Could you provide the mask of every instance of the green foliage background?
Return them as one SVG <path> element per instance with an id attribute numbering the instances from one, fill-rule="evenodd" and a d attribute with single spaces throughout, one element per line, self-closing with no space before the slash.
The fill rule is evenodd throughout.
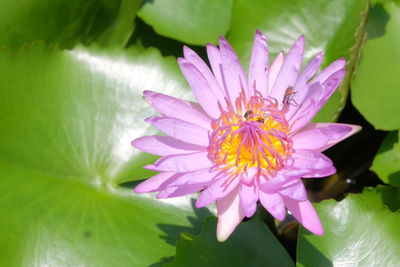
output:
<path id="1" fill-rule="evenodd" d="M 0 5 L 0 197 L 0 266 L 196 266 L 326 266 L 364 266 L 371 264 L 378 266 L 394 266 L 399 263 L 400 236 L 399 221 L 400 149 L 398 143 L 398 130 L 400 126 L 400 31 L 400 1 L 335 0 L 331 1 L 309 0 L 252 0 L 116 0 L 41 0 L 11 1 L 1 0 Z M 142 99 L 142 90 L 152 90 L 187 99 L 194 98 L 176 63 L 184 44 L 188 45 L 205 57 L 205 43 L 216 43 L 219 35 L 226 36 L 247 69 L 255 29 L 260 29 L 267 37 L 272 56 L 289 47 L 298 36 L 305 35 L 307 41 L 305 62 L 322 49 L 326 52 L 323 67 L 340 57 L 348 58 L 347 75 L 342 85 L 316 117 L 316 121 L 336 121 L 350 100 L 373 129 L 392 131 L 386 138 L 373 161 L 372 168 L 384 185 L 366 189 L 361 194 L 351 194 L 339 202 L 332 199 L 315 204 L 327 233 L 319 238 L 301 229 L 298 236 L 296 264 L 291 258 L 285 242 L 285 235 L 264 212 L 241 224 L 225 243 L 217 243 L 215 236 L 214 208 L 195 209 L 192 196 L 160 201 L 151 194 L 135 195 L 132 188 L 140 181 L 154 174 L 141 168 L 156 158 L 131 148 L 130 142 L 137 137 L 156 133 L 143 119 L 155 113 Z M 344 171 L 327 181 L 343 181 L 350 178 Z M 341 154 L 345 161 L 363 152 L 354 149 L 352 154 Z M 361 146 L 367 146 L 373 139 L 366 139 Z"/>

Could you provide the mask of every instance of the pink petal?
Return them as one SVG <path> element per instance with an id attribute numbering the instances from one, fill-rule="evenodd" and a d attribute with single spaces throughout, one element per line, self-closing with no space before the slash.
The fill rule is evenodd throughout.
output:
<path id="1" fill-rule="evenodd" d="M 191 172 L 183 173 L 168 186 L 177 186 L 186 185 L 197 184 L 202 183 L 200 184 L 211 182 L 212 179 L 216 176 L 216 172 L 212 172 L 209 168 L 205 168 L 207 169 L 202 169 L 197 171 Z"/>
<path id="2" fill-rule="evenodd" d="M 277 193 L 271 193 L 273 194 L 266 193 L 261 190 L 259 190 L 259 198 L 261 203 L 264 207 L 272 216 L 281 221 L 285 218 L 286 212 L 286 211 L 282 197 Z"/>
<path id="3" fill-rule="evenodd" d="M 138 193 L 154 192 L 157 191 L 161 190 L 173 180 L 174 178 L 175 173 L 171 172 L 164 172 L 156 175 L 146 180 L 135 187 L 134 191 Z"/>
<path id="4" fill-rule="evenodd" d="M 293 148 L 296 149 L 305 149 L 321 151 L 319 149 L 323 147 L 328 143 L 331 138 L 332 134 L 328 131 L 330 129 L 323 129 L 325 128 L 318 129 L 311 126 L 315 124 L 309 124 L 301 130 L 293 135 L 291 138 L 293 142 Z"/>
<path id="5" fill-rule="evenodd" d="M 223 92 L 218 83 L 215 77 L 207 65 L 194 51 L 189 48 L 185 46 L 184 47 L 184 57 L 197 68 L 204 77 L 219 102 L 224 106 L 226 102 L 225 101 Z"/>
<path id="6" fill-rule="evenodd" d="M 288 209 L 301 224 L 307 229 L 311 232 L 317 235 L 323 235 L 324 231 L 320 220 L 318 215 L 315 210 L 310 201 L 307 200 L 302 202 L 285 197 L 284 200 L 285 205 Z"/>
<path id="7" fill-rule="evenodd" d="M 258 169 L 254 167 L 250 167 L 246 172 L 241 174 L 240 177 L 240 181 L 248 185 L 252 183 L 256 174 L 257 174 L 258 170 Z"/>
<path id="8" fill-rule="evenodd" d="M 217 201 L 218 224 L 217 227 L 217 237 L 218 241 L 223 242 L 229 237 L 236 227 L 242 220 L 245 216 L 240 204 L 238 191 L 239 189 L 237 186 L 230 194 L 223 198 Z"/>
<path id="9" fill-rule="evenodd" d="M 131 142 L 132 146 L 144 152 L 157 155 L 162 156 L 173 154 L 182 154 L 194 152 L 199 151 L 206 151 L 207 147 L 186 143 L 178 140 L 168 136 L 145 136 L 136 139 Z"/>
<path id="10" fill-rule="evenodd" d="M 217 47 L 211 44 L 207 44 L 206 48 L 208 57 L 211 67 L 213 73 L 219 85 L 219 86 L 223 93 L 225 97 L 229 97 L 224 84 L 222 77 L 222 63 L 220 51 Z"/>
<path id="11" fill-rule="evenodd" d="M 255 212 L 257 208 L 258 194 L 258 186 L 254 185 L 247 185 L 242 183 L 240 186 L 239 197 L 240 195 L 240 204 L 244 212 L 246 217 L 250 218 Z"/>
<path id="12" fill-rule="evenodd" d="M 248 88 L 249 86 L 250 95 L 254 95 L 254 89 L 261 93 L 264 97 L 267 97 L 268 89 L 268 48 L 265 36 L 257 29 L 254 41 L 250 63 L 249 72 L 249 83 Z"/>
<path id="13" fill-rule="evenodd" d="M 246 94 L 249 95 L 246 76 L 241 64 L 236 54 L 233 49 L 225 39 L 220 35 L 219 42 L 221 55 L 223 75 L 223 82 L 228 91 L 229 97 L 231 103 L 235 103 L 236 98 L 238 97 L 241 92 L 243 87 Z"/>
<path id="14" fill-rule="evenodd" d="M 159 130 L 170 136 L 175 138 L 184 142 L 198 145 L 203 146 L 208 146 L 209 144 L 208 130 L 188 122 L 172 118 L 164 117 L 148 117 L 145 121 L 150 123 L 156 127 Z"/>
<path id="15" fill-rule="evenodd" d="M 200 184 L 201 183 L 197 184 L 186 185 L 176 186 L 169 186 L 164 189 L 158 193 L 156 197 L 160 199 L 167 198 L 178 197 L 180 196 L 192 194 L 196 192 L 200 191 L 206 187 L 208 183 L 204 183 Z"/>
<path id="16" fill-rule="evenodd" d="M 261 184 L 260 185 L 261 190 L 262 190 L 266 193 L 272 194 L 278 192 L 282 187 L 284 185 L 290 181 L 301 178 L 302 177 L 310 173 L 310 170 L 306 169 L 281 169 L 276 175 L 266 182 Z"/>
<path id="17" fill-rule="evenodd" d="M 313 170 L 324 169 L 333 166 L 333 164 L 331 160 L 327 157 L 321 153 L 316 151 L 302 149 L 298 149 L 292 154 L 291 158 L 292 162 L 291 161 L 290 167 L 297 169 L 308 169 Z"/>
<path id="18" fill-rule="evenodd" d="M 157 171 L 170 171 L 178 173 L 189 172 L 196 171 L 202 169 L 209 168 L 214 164 L 207 158 L 208 152 L 195 152 L 197 153 L 169 155 L 162 157 L 154 163 L 153 168 L 147 167 L 147 169 L 151 169 Z"/>
<path id="19" fill-rule="evenodd" d="M 330 166 L 322 169 L 310 170 L 310 172 L 309 173 L 302 176 L 302 178 L 319 178 L 326 177 L 332 175 L 336 173 L 336 169 L 334 166 Z"/>
<path id="20" fill-rule="evenodd" d="M 315 83 L 311 86 L 313 90 L 310 87 L 310 93 L 308 101 L 315 104 L 312 108 L 308 108 L 306 112 L 303 107 L 299 108 L 290 120 L 290 122 L 297 121 L 293 128 L 292 126 L 291 132 L 294 133 L 308 124 L 315 115 L 325 104 L 337 88 L 341 82 L 345 75 L 345 70 L 341 70 L 331 75 L 322 85 L 321 83 L 322 91 L 318 92 L 313 88 L 319 84 Z M 308 104 L 307 99 L 304 104 L 305 108 Z"/>
<path id="21" fill-rule="evenodd" d="M 232 190 L 236 188 L 239 183 L 239 179 L 236 178 L 232 180 L 228 180 L 228 177 L 223 177 L 212 182 L 212 184 L 205 189 L 199 196 L 196 203 L 196 207 L 199 208 L 206 206 L 210 204 L 214 201 L 222 198 L 229 194 Z"/>
<path id="22" fill-rule="evenodd" d="M 288 87 L 293 87 L 297 79 L 298 74 L 300 70 L 302 62 L 304 50 L 304 36 L 302 36 L 294 43 L 285 59 L 285 60 L 279 73 L 272 89 L 270 93 L 270 96 L 277 99 L 280 104 L 283 99 L 285 92 Z"/>
<path id="23" fill-rule="evenodd" d="M 322 107 L 334 92 L 337 89 L 344 77 L 346 72 L 345 70 L 341 70 L 339 71 L 334 73 L 325 80 L 321 85 L 323 89 L 323 93 L 322 93 L 319 105 Z"/>
<path id="24" fill-rule="evenodd" d="M 322 62 L 324 55 L 322 51 L 316 55 L 309 63 L 300 74 L 297 79 L 294 88 L 299 90 L 304 87 L 311 77 L 316 73 L 320 66 Z M 300 91 L 296 96 L 298 97 L 301 93 Z M 298 101 L 301 102 L 303 101 Z"/>
<path id="25" fill-rule="evenodd" d="M 295 104 L 289 105 L 288 111 L 286 111 L 287 117 L 291 117 L 294 112 L 300 107 L 297 106 L 302 104 L 308 93 L 309 87 L 308 83 L 307 83 L 319 68 L 322 62 L 323 58 L 323 52 L 320 52 L 313 58 L 300 74 L 297 79 L 294 86 L 295 96 L 294 94 L 293 99 L 297 104 L 298 105 Z"/>
<path id="26" fill-rule="evenodd" d="M 295 111 L 285 115 L 290 126 L 290 130 L 292 135 L 309 123 L 319 109 L 319 99 L 321 99 L 323 89 L 319 83 L 314 83 L 309 87 L 307 95 L 304 102 L 299 105 Z"/>
<path id="27" fill-rule="evenodd" d="M 318 82 L 322 84 L 323 83 L 327 80 L 326 79 L 336 72 L 337 72 L 344 69 L 346 64 L 346 59 L 344 58 L 340 58 L 332 63 L 327 67 L 320 72 L 311 82 L 311 83 L 315 83 Z"/>
<path id="28" fill-rule="evenodd" d="M 209 85 L 206 79 L 196 67 L 190 62 L 186 59 L 182 58 L 178 58 L 178 62 L 180 66 L 181 70 L 185 77 L 188 83 L 192 89 L 195 96 L 199 103 L 202 107 L 208 114 L 212 118 L 219 118 L 220 112 L 218 105 L 218 99 Z"/>
<path id="29" fill-rule="evenodd" d="M 299 201 L 303 201 L 307 200 L 307 193 L 303 183 L 301 179 L 296 179 L 296 180 L 289 182 L 288 185 L 284 185 L 284 188 L 278 192 L 282 195 L 282 196 L 291 198 Z"/>
<path id="30" fill-rule="evenodd" d="M 144 93 L 144 97 L 147 102 L 161 114 L 167 117 L 174 118 L 193 123 L 206 129 L 210 129 L 211 125 L 211 120 L 208 116 L 203 110 L 199 104 L 190 101 L 186 101 L 162 94 L 151 91 L 146 90 Z"/>
<path id="31" fill-rule="evenodd" d="M 285 60 L 285 57 L 284 52 L 280 52 L 276 57 L 271 65 L 269 70 L 268 87 L 268 96 L 272 95 L 271 94 L 271 91 L 276 81 L 276 79 L 280 71 Z"/>
<path id="32" fill-rule="evenodd" d="M 347 124 L 329 123 L 311 123 L 291 137 L 293 142 L 293 147 L 296 149 L 306 149 L 315 150 L 321 152 L 325 150 L 339 142 L 347 138 L 361 130 L 361 126 Z"/>

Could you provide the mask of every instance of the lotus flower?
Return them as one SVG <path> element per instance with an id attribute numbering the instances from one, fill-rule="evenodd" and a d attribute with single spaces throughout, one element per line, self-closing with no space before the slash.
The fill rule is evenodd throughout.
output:
<path id="1" fill-rule="evenodd" d="M 178 63 L 198 102 L 187 101 L 151 91 L 144 91 L 144 98 L 162 115 L 150 117 L 145 120 L 167 135 L 140 137 L 132 142 L 133 147 L 162 157 L 153 164 L 144 168 L 161 172 L 135 187 L 136 192 L 158 192 L 157 198 L 170 198 L 200 192 L 196 205 L 199 209 L 216 201 L 218 217 L 217 237 L 220 242 L 226 240 L 243 218 L 252 216 L 256 212 L 258 200 L 275 219 L 283 220 L 288 209 L 306 229 L 317 235 L 323 235 L 323 228 L 319 218 L 308 198 L 302 179 L 328 176 L 336 172 L 331 160 L 321 153 L 333 145 L 360 130 L 359 126 L 334 123 L 310 123 L 312 118 L 326 102 L 341 82 L 345 74 L 345 59 L 339 59 L 317 74 L 323 58 L 323 52 L 319 53 L 301 70 L 305 42 L 303 35 L 294 43 L 287 55 L 281 52 L 269 66 L 267 40 L 260 31 L 256 31 L 249 69 L 247 77 L 233 49 L 222 36 L 219 40 L 219 48 L 210 44 L 206 46 L 211 68 L 190 48 L 184 46 L 184 58 L 179 58 Z"/>

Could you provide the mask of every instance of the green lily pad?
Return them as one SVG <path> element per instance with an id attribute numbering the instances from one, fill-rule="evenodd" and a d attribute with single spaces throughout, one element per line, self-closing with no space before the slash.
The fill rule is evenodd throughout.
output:
<path id="1" fill-rule="evenodd" d="M 221 243 L 216 240 L 216 230 L 217 218 L 208 218 L 200 235 L 196 236 L 185 233 L 181 235 L 181 240 L 178 244 L 176 258 L 170 263 L 166 265 L 171 267 L 186 266 L 294 266 L 293 262 L 286 251 L 264 223 L 256 216 L 249 221 L 240 224 L 227 241 Z"/>
<path id="2" fill-rule="evenodd" d="M 399 192 L 394 192 L 394 189 L 385 188 L 381 188 L 375 189 L 367 189 L 361 194 L 347 196 L 344 200 L 337 202 L 333 200 L 324 201 L 315 205 L 324 226 L 325 232 L 324 236 L 317 236 L 310 233 L 306 230 L 302 228 L 299 235 L 297 255 L 297 262 L 298 266 L 396 266 L 400 260 L 400 256 L 398 252 L 400 249 L 400 231 L 398 225 L 400 218 L 400 213 L 391 211 L 388 207 L 394 208 L 393 203 L 399 200 Z"/>
<path id="3" fill-rule="evenodd" d="M 335 121 L 346 102 L 348 91 L 348 82 L 351 77 L 354 64 L 357 60 L 357 56 L 362 42 L 362 31 L 365 21 L 368 8 L 368 2 L 364 0 L 340 0 L 336 1 L 302 0 L 298 1 L 284 0 L 280 1 L 268 0 L 259 0 L 253 1 L 239 0 L 234 2 L 231 28 L 228 34 L 228 39 L 238 53 L 245 67 L 249 61 L 255 29 L 261 30 L 266 36 L 271 54 L 276 55 L 280 50 L 288 51 L 290 47 L 299 36 L 304 35 L 306 39 L 304 61 L 308 62 L 318 51 L 325 50 L 325 55 L 322 67 L 326 66 L 340 57 L 345 57 L 349 60 L 347 68 L 347 75 L 342 85 L 316 117 L 315 121 Z M 269 59 L 272 63 L 273 56 Z"/>
<path id="4" fill-rule="evenodd" d="M 151 25 L 158 34 L 178 40 L 188 44 L 199 45 L 204 45 L 207 43 L 216 43 L 218 40 L 218 35 L 225 35 L 229 29 L 231 18 L 232 0 L 193 0 L 189 1 L 183 0 L 145 0 L 137 15 L 148 24 Z"/>
<path id="5" fill-rule="evenodd" d="M 352 81 L 352 100 L 355 106 L 361 113 L 375 128 L 387 130 L 395 130 L 400 128 L 400 106 L 398 100 L 400 97 L 400 80 L 398 74 L 400 67 L 400 36 L 399 32 L 400 22 L 400 5 L 393 2 L 385 2 L 383 5 L 377 4 L 370 12 L 367 26 L 368 38 L 363 48 L 360 62 Z"/>
<path id="6" fill-rule="evenodd" d="M 124 182 L 147 178 L 151 174 L 142 171 L 142 166 L 151 160 L 131 147 L 130 142 L 136 137 L 154 132 L 142 119 L 154 113 L 142 97 L 142 90 L 151 89 L 185 98 L 189 93 L 174 58 L 163 58 L 157 49 L 144 50 L 133 47 L 126 50 L 79 47 L 69 51 L 53 50 L 39 46 L 23 49 L 18 54 L 0 51 L 0 114 L 0 190 L 0 249 L 3 253 L 0 259 L 0 266 L 147 266 L 154 263 L 159 263 L 174 255 L 174 245 L 180 232 L 190 230 L 195 231 L 200 227 L 204 217 L 212 214 L 206 209 L 194 211 L 189 198 L 158 201 L 151 195 L 138 195 L 133 193 L 132 186 L 123 189 L 117 185 Z"/>
<path id="7" fill-rule="evenodd" d="M 94 41 L 104 45 L 117 45 L 121 47 L 125 45 L 134 28 L 133 23 L 135 15 L 141 1 L 139 0 L 120 0 L 116 1 L 100 0 L 89 0 L 84 2 L 77 0 L 27 0 L 25 1 L 2 1 L 0 4 L 0 50 L 10 50 L 17 53 L 24 49 L 40 44 L 44 44 L 50 48 L 71 48 L 77 43 L 81 42 L 85 44 L 89 44 Z"/>
<path id="8" fill-rule="evenodd" d="M 378 174 L 379 178 L 384 182 L 396 186 L 400 186 L 400 152 L 399 135 L 397 131 L 393 132 L 390 132 L 385 139 L 378 152 L 374 159 L 371 169 Z"/>

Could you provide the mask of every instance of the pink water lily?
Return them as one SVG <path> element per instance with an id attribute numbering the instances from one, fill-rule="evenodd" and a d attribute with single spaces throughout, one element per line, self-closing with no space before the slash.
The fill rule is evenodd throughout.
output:
<path id="1" fill-rule="evenodd" d="M 219 41 L 219 48 L 210 44 L 206 46 L 211 68 L 190 48 L 184 46 L 184 57 L 177 61 L 199 104 L 150 91 L 144 91 L 144 97 L 161 115 L 145 119 L 167 136 L 145 136 L 132 141 L 133 147 L 162 157 L 153 164 L 144 168 L 161 172 L 135 187 L 136 192 L 158 192 L 157 198 L 171 198 L 201 191 L 196 203 L 196 207 L 204 207 L 216 201 L 218 217 L 217 236 L 220 241 L 226 240 L 243 218 L 255 214 L 258 200 L 270 214 L 279 220 L 284 220 L 287 208 L 306 229 L 318 235 L 323 235 L 323 228 L 318 216 L 309 200 L 301 178 L 325 177 L 336 172 L 331 160 L 325 156 L 321 152 L 360 130 L 359 126 L 334 123 L 310 123 L 313 117 L 326 102 L 341 82 L 345 74 L 345 59 L 339 59 L 317 74 L 323 58 L 323 52 L 319 53 L 301 70 L 305 42 L 303 36 L 297 40 L 286 55 L 282 52 L 269 64 L 267 42 L 262 33 L 257 30 L 255 38 L 247 77 L 233 49 L 222 36 Z"/>

